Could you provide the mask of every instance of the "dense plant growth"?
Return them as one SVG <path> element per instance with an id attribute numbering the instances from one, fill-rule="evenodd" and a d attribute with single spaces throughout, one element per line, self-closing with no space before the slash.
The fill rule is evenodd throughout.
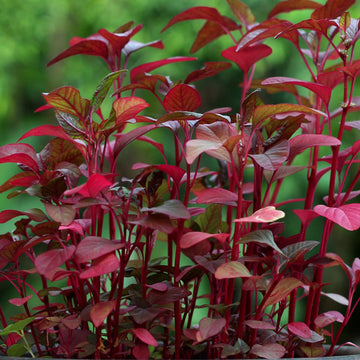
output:
<path id="1" fill-rule="evenodd" d="M 352 134 L 360 130 L 360 122 L 347 120 L 350 113 L 359 110 L 360 100 L 354 93 L 360 62 L 355 56 L 356 42 L 359 36 L 359 23 L 347 11 L 355 1 L 329 0 L 324 6 L 312 0 L 284 1 L 275 6 L 265 21 L 257 23 L 250 9 L 240 0 L 226 0 L 234 18 L 225 17 L 212 7 L 193 7 L 175 16 L 163 30 L 186 20 L 206 20 L 190 50 L 194 52 L 221 36 L 229 36 L 234 45 L 221 51 L 224 61 L 207 62 L 199 69 L 176 81 L 158 72 L 158 68 L 172 63 L 197 60 L 192 57 L 172 57 L 131 67 L 131 55 L 145 47 L 164 48 L 161 41 L 143 44 L 132 39 L 142 28 L 129 22 L 112 32 L 102 29 L 87 38 L 73 38 L 68 48 L 51 61 L 49 66 L 77 54 L 98 56 L 106 62 L 110 72 L 99 85 L 91 99 L 83 98 L 75 87 L 65 86 L 42 95 L 47 104 L 38 110 L 54 111 L 58 125 L 42 125 L 26 133 L 17 142 L 0 147 L 0 163 L 18 163 L 20 171 L 0 187 L 1 192 L 9 191 L 9 209 L 13 196 L 39 197 L 41 207 L 27 211 L 5 210 L 0 213 L 0 223 L 16 220 L 14 232 L 0 235 L 0 280 L 12 285 L 19 294 L 8 302 L 24 310 L 8 320 L 0 307 L 2 353 L 10 355 L 52 356 L 70 358 L 191 358 L 198 356 L 213 358 L 264 358 L 324 355 L 324 343 L 331 345 L 326 351 L 329 356 L 336 351 L 341 334 L 359 302 L 355 292 L 360 279 L 360 259 L 347 266 L 338 254 L 327 252 L 332 228 L 339 226 L 352 232 L 360 227 L 360 204 L 353 201 L 358 194 L 360 140 L 353 141 Z M 310 77 L 306 80 L 279 76 L 254 80 L 255 63 L 271 55 L 273 49 L 264 43 L 269 38 L 285 39 L 293 45 L 299 60 L 306 66 Z M 220 108 L 197 112 L 203 102 L 195 83 L 226 70 L 234 72 L 241 83 L 239 109 Z M 161 156 L 159 163 L 131 163 L 121 157 L 123 149 L 132 143 L 141 143 Z M 334 266 L 343 271 L 348 280 L 348 297 L 326 292 L 323 272 Z M 311 17 L 296 24 L 280 19 L 276 15 L 300 9 L 312 9 Z M 294 177 L 304 190 L 302 197 L 280 198 L 289 177 Z M 263 93 L 287 92 L 293 96 L 294 103 L 264 104 Z M 163 112 L 156 118 L 146 115 L 149 104 L 141 95 L 151 93 Z M 321 310 L 320 303 L 324 295 L 344 305 L 344 312 Z M 33 136 L 50 136 L 48 143 L 40 152 L 22 141 Z M 316 238 L 308 239 L 308 227 L 318 216 L 324 220 Z M 288 223 L 284 210 L 291 203 L 298 220 Z M 133 179 L 119 176 L 119 167 L 135 170 Z M 334 88 L 342 90 L 342 103 L 334 103 Z M 155 140 L 157 131 L 167 132 L 165 141 Z M 320 182 L 327 182 L 327 194 L 320 193 Z M 299 308 L 305 309 L 301 319 Z M 324 200 L 317 204 L 319 194 Z"/>

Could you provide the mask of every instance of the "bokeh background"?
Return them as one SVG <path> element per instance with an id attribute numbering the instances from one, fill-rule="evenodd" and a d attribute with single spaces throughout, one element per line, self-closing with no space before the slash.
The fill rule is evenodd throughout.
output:
<path id="1" fill-rule="evenodd" d="M 145 42 L 161 39 L 164 43 L 165 51 L 151 48 L 142 50 L 133 59 L 133 65 L 145 61 L 152 61 L 167 57 L 188 55 L 191 45 L 196 33 L 202 25 L 203 21 L 191 21 L 178 24 L 163 33 L 159 32 L 174 15 L 189 7 L 203 5 L 216 7 L 221 13 L 232 16 L 225 0 L 181 0 L 177 1 L 161 0 L 25 0 L 0 0 L 0 145 L 15 141 L 26 131 L 40 124 L 55 123 L 52 112 L 35 113 L 36 109 L 44 103 L 41 93 L 66 85 L 76 86 L 84 97 L 90 97 L 99 81 L 107 74 L 108 70 L 102 60 L 94 57 L 76 56 L 60 62 L 50 67 L 45 67 L 49 61 L 68 46 L 68 42 L 73 36 L 86 37 L 104 28 L 110 31 L 131 20 L 144 25 L 143 30 L 135 36 L 135 40 Z M 203 110 L 230 105 L 237 112 L 239 104 L 241 75 L 232 69 L 212 79 L 196 84 L 204 99 Z M 267 41 L 271 45 L 276 44 L 273 54 L 259 63 L 256 74 L 256 78 L 281 75 L 307 79 L 308 75 L 294 54 L 292 46 L 281 39 Z M 158 70 L 171 74 L 173 80 L 181 79 L 184 73 L 200 68 L 205 61 L 223 60 L 220 54 L 222 50 L 231 45 L 225 38 L 220 38 L 212 44 L 196 53 L 198 61 L 169 65 Z M 338 252 L 348 261 L 352 261 L 353 257 L 360 256 L 360 239 L 359 232 L 353 233 L 349 239 L 345 239 L 340 229 L 334 232 L 332 249 Z M 264 20 L 271 9 L 280 0 L 244 0 L 259 21 Z M 11 200 L 11 205 L 4 194 L 0 194 L 0 210 L 7 208 L 18 209 L 26 209 L 33 206 L 28 200 L 19 197 Z M 360 340 L 360 329 L 357 325 L 360 318 L 360 307 L 346 335 L 353 341 Z M 0 169 L 0 182 L 2 183 L 14 173 L 15 165 L 1 164 Z M 295 14 L 283 14 L 283 18 L 296 22 L 309 15 L 309 11 L 300 11 Z M 339 269 L 334 269 L 329 277 L 338 284 L 347 284 Z M 351 11 L 352 16 L 356 18 L 360 17 L 360 3 L 356 2 Z M 31 139 L 31 143 L 40 151 L 43 139 Z M 130 156 L 139 157 L 138 161 L 143 161 L 144 154 L 141 150 L 132 152 Z M 11 224 L 0 224 L 0 234 L 11 230 Z M 269 101 L 292 101 L 284 95 L 273 98 Z M 288 188 L 290 194 L 302 185 L 294 183 Z"/>

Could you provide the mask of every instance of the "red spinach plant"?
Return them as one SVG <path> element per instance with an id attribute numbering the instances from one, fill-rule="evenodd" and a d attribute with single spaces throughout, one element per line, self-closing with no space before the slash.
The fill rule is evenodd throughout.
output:
<path id="1" fill-rule="evenodd" d="M 360 121 L 348 121 L 349 113 L 359 110 L 360 100 L 354 93 L 360 62 L 355 56 L 356 41 L 359 37 L 359 21 L 352 18 L 347 10 L 355 1 L 329 0 L 324 6 L 312 0 L 284 1 L 275 6 L 265 21 L 257 23 L 250 9 L 240 0 L 226 0 L 234 19 L 221 15 L 216 8 L 199 6 L 184 11 L 173 18 L 164 30 L 184 20 L 206 20 L 191 48 L 194 52 L 221 36 L 228 36 L 234 44 L 221 52 L 225 61 L 209 62 L 177 81 L 155 72 L 158 68 L 171 63 L 196 60 L 191 57 L 172 57 L 131 67 L 131 55 L 145 47 L 164 48 L 161 40 L 143 44 L 132 39 L 142 28 L 130 22 L 112 32 L 102 29 L 87 38 L 73 38 L 68 48 L 51 61 L 49 65 L 78 54 L 97 56 L 104 59 L 110 70 L 90 100 L 82 97 L 77 89 L 67 85 L 43 95 L 47 105 L 39 109 L 54 111 L 58 125 L 43 125 L 30 130 L 15 143 L 0 147 L 1 163 L 17 163 L 20 170 L 0 187 L 0 192 L 11 191 L 7 198 L 29 195 L 40 199 L 41 208 L 24 211 L 6 209 L 0 213 L 1 224 L 18 218 L 13 232 L 0 235 L 1 281 L 12 285 L 19 294 L 8 302 L 24 310 L 8 320 L 0 307 L 2 353 L 9 355 L 53 356 L 68 358 L 191 358 L 198 356 L 213 358 L 262 358 L 331 355 L 337 350 L 340 336 L 359 302 L 354 292 L 360 280 L 360 261 L 357 257 L 349 267 L 339 255 L 327 251 L 332 228 L 339 226 L 352 232 L 360 227 L 360 204 L 352 201 L 358 194 L 360 140 L 354 141 L 348 135 L 360 130 Z M 230 68 L 232 63 L 236 65 L 233 71 L 242 78 L 238 113 L 226 107 L 197 112 L 203 102 L 195 83 Z M 270 38 L 289 41 L 310 75 L 307 80 L 279 76 L 260 80 L 253 79 L 256 63 L 273 52 L 265 43 Z M 156 164 L 130 163 L 121 157 L 123 149 L 131 143 L 143 143 L 163 159 Z M 335 266 L 343 270 L 348 280 L 348 297 L 325 293 L 324 270 Z M 288 92 L 295 103 L 264 104 L 259 89 L 267 93 Z M 311 17 L 296 24 L 281 19 L 276 15 L 300 9 L 312 9 Z M 151 93 L 163 110 L 157 119 L 140 113 L 151 105 L 140 96 L 144 91 Z M 321 310 L 320 301 L 325 295 L 344 305 L 344 313 Z M 48 143 L 39 153 L 31 146 L 20 141 L 33 136 L 50 136 Z M 283 199 L 282 191 L 295 183 L 301 184 L 305 191 L 300 197 Z M 324 219 L 316 237 L 308 240 L 310 223 L 317 217 Z M 300 226 L 284 218 L 288 203 L 293 206 Z M 132 179 L 119 177 L 119 167 L 130 167 L 136 172 Z M 152 136 L 160 129 L 170 135 L 163 143 Z M 332 95 L 335 88 L 343 92 L 341 105 Z M 216 158 L 214 169 L 206 167 L 205 158 Z M 110 111 L 103 105 L 110 99 Z M 165 249 L 159 258 L 157 248 Z"/>

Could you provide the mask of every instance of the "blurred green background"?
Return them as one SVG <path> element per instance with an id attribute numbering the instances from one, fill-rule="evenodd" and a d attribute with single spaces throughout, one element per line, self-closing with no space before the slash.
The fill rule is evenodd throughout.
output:
<path id="1" fill-rule="evenodd" d="M 144 25 L 144 29 L 134 37 L 136 41 L 147 42 L 162 39 L 166 50 L 148 49 L 141 50 L 133 58 L 133 64 L 149 61 L 175 56 L 188 55 L 191 45 L 196 33 L 202 25 L 203 21 L 191 21 L 178 24 L 163 33 L 159 32 L 174 15 L 191 6 L 214 6 L 223 14 L 232 16 L 226 2 L 222 0 L 181 0 L 177 1 L 161 0 L 146 1 L 140 0 L 0 0 L 0 145 L 15 141 L 27 130 L 41 124 L 50 123 L 56 124 L 51 112 L 34 113 L 36 109 L 44 103 L 41 93 L 50 91 L 61 86 L 70 85 L 78 88 L 84 97 L 90 97 L 99 81 L 109 72 L 102 60 L 94 57 L 77 56 L 67 59 L 47 68 L 46 64 L 67 46 L 72 36 L 86 37 L 96 32 L 101 28 L 105 28 L 110 31 L 131 20 Z M 203 106 L 203 110 L 230 105 L 237 112 L 241 88 L 237 87 L 241 80 L 241 74 L 233 68 L 210 80 L 199 82 L 197 86 L 205 100 Z M 307 79 L 308 75 L 302 66 L 297 65 L 299 57 L 291 55 L 294 48 L 279 38 L 272 55 L 260 62 L 257 69 L 256 78 L 281 75 Z M 180 79 L 184 73 L 200 68 L 205 61 L 222 60 L 220 52 L 231 45 L 226 38 L 221 38 L 209 46 L 195 54 L 198 58 L 197 62 L 179 63 L 158 71 L 172 74 L 172 80 Z M 259 21 L 264 20 L 271 9 L 280 0 L 244 0 L 252 10 Z M 353 241 L 341 241 L 341 254 L 347 260 L 359 255 L 359 233 L 353 235 Z M 14 198 L 10 207 L 4 194 L 0 194 L 0 208 L 24 209 L 32 207 L 24 198 Z M 0 165 L 0 182 L 2 183 L 13 174 L 16 165 Z M 295 23 L 310 14 L 306 10 L 291 15 L 285 14 L 281 16 Z M 360 15 L 360 3 L 353 7 L 351 14 L 357 19 Z M 40 151 L 43 139 L 30 139 L 32 144 Z M 331 276 L 340 283 L 345 281 L 337 269 Z M 0 224 L 0 234 L 9 230 L 9 224 Z M 290 194 L 300 185 L 293 183 L 288 190 Z M 291 101 L 286 97 L 278 97 L 275 101 Z M 336 238 L 343 236 L 340 230 L 334 235 L 336 244 Z M 140 157 L 137 161 L 143 161 L 141 151 L 134 155 Z M 353 334 L 352 338 L 359 336 L 359 332 Z M 335 244 L 336 251 L 340 248 Z M 269 42 L 274 45 L 275 40 Z"/>

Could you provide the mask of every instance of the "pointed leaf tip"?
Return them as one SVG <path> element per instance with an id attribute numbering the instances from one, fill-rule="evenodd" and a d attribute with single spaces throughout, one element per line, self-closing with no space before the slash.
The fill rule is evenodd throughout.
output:
<path id="1" fill-rule="evenodd" d="M 140 340 L 146 344 L 153 346 L 158 346 L 158 343 L 152 334 L 147 329 L 143 328 L 135 328 L 137 329 L 133 329 L 132 331 Z"/>

